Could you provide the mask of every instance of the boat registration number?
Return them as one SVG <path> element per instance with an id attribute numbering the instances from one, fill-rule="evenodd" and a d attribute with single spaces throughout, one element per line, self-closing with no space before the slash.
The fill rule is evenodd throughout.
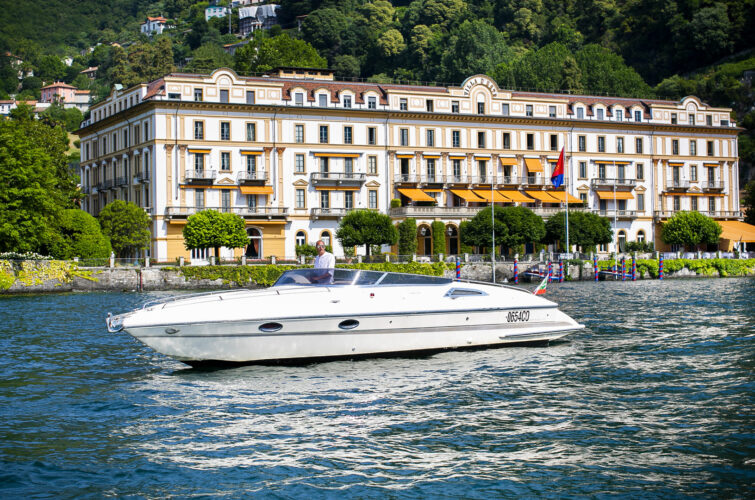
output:
<path id="1" fill-rule="evenodd" d="M 520 322 L 525 322 L 529 321 L 530 315 L 530 310 L 522 310 L 520 311 L 512 311 L 508 312 L 507 317 L 507 322 L 511 323 Z"/>

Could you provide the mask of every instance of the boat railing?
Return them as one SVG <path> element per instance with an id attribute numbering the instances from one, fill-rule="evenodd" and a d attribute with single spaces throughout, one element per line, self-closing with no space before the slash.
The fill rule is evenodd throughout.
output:
<path id="1" fill-rule="evenodd" d="M 144 304 L 141 309 L 147 309 L 147 308 L 161 305 L 164 306 L 169 303 L 190 298 L 195 298 L 216 295 L 226 294 L 243 291 L 247 289 L 238 289 L 236 290 L 225 290 L 205 292 L 177 295 L 149 301 Z"/>

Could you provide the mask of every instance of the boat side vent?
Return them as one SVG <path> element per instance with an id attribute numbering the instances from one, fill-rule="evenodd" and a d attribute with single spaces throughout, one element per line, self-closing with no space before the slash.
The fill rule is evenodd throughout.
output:
<path id="1" fill-rule="evenodd" d="M 472 296 L 477 296 L 488 295 L 484 292 L 479 290 L 474 289 L 462 288 L 452 288 L 444 295 L 452 299 L 461 297 Z"/>
<path id="2" fill-rule="evenodd" d="M 278 331 L 282 328 L 282 324 L 275 322 L 269 322 L 259 326 L 260 331 L 269 333 L 270 332 L 274 332 Z"/>
<path id="3" fill-rule="evenodd" d="M 359 325 L 359 321 L 358 321 L 354 319 L 348 319 L 343 321 L 338 325 L 340 329 L 346 330 L 350 330 L 355 328 Z"/>

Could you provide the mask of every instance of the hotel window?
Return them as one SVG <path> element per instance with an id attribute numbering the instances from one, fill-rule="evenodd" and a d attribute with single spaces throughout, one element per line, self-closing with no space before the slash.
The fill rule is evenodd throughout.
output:
<path id="1" fill-rule="evenodd" d="M 721 126 L 724 127 L 728 127 L 729 125 L 729 120 L 726 120 L 722 119 L 721 122 Z"/>
<path id="2" fill-rule="evenodd" d="M 400 98 L 399 103 L 399 109 L 402 111 L 406 111 L 408 108 L 408 103 L 406 98 Z"/>
<path id="3" fill-rule="evenodd" d="M 681 210 L 681 198 L 678 196 L 674 196 L 672 197 L 673 201 L 673 209 L 674 211 L 678 211 Z"/>
<path id="4" fill-rule="evenodd" d="M 204 194 L 205 194 L 203 189 L 196 189 L 194 195 L 195 193 L 195 207 L 200 208 L 204 207 L 205 205 L 205 199 Z"/>
<path id="5" fill-rule="evenodd" d="M 368 156 L 368 173 L 374 175 L 378 174 L 377 173 L 377 157 L 375 156 Z"/>
<path id="6" fill-rule="evenodd" d="M 585 152 L 586 150 L 586 136 L 578 136 L 578 151 L 581 152 Z"/>
<path id="7" fill-rule="evenodd" d="M 325 94 L 318 94 L 318 105 L 321 107 L 327 107 L 327 95 Z"/>
<path id="8" fill-rule="evenodd" d="M 597 119 L 599 120 L 603 120 L 604 118 L 604 111 L 602 108 L 598 108 L 597 111 Z"/>
<path id="9" fill-rule="evenodd" d="M 526 116 L 528 117 L 532 117 L 533 115 L 533 106 L 531 105 L 526 105 Z"/>
<path id="10" fill-rule="evenodd" d="M 403 146 L 408 146 L 409 141 L 408 140 L 408 129 L 400 129 L 400 145 Z"/>
<path id="11" fill-rule="evenodd" d="M 228 152 L 221 152 L 221 170 L 227 171 L 230 170 L 230 153 Z"/>
<path id="12" fill-rule="evenodd" d="M 246 126 L 246 140 L 250 142 L 252 142 L 256 141 L 256 124 L 254 123 L 247 123 Z"/>
<path id="13" fill-rule="evenodd" d="M 502 115 L 505 116 L 509 116 L 510 112 L 510 106 L 508 103 L 504 103 L 503 105 L 502 103 Z"/>
<path id="14" fill-rule="evenodd" d="M 368 145 L 375 145 L 376 143 L 376 128 L 372 127 L 368 127 Z"/>
<path id="15" fill-rule="evenodd" d="M 350 210 L 354 208 L 354 192 L 352 191 L 348 191 L 344 192 L 344 207 L 346 210 Z"/>
<path id="16" fill-rule="evenodd" d="M 485 132 L 478 132 L 477 134 L 477 138 L 478 148 L 484 148 L 486 147 L 485 142 Z"/>
<path id="17" fill-rule="evenodd" d="M 305 231 L 298 231 L 295 236 L 295 242 L 297 246 L 301 246 L 305 244 L 306 244 L 306 236 L 304 232 Z"/>
<path id="18" fill-rule="evenodd" d="M 343 99 L 343 107 L 346 108 L 351 108 L 352 106 L 352 98 L 350 95 L 346 95 Z"/>
<path id="19" fill-rule="evenodd" d="M 640 163 L 639 162 L 636 166 L 636 176 L 637 180 L 643 180 L 644 178 L 644 165 Z"/>
<path id="20" fill-rule="evenodd" d="M 530 150 L 534 150 L 534 134 L 528 133 L 526 136 L 526 141 L 527 149 Z"/>
<path id="21" fill-rule="evenodd" d="M 295 93 L 294 97 L 295 105 L 300 106 L 304 105 L 303 104 L 304 93 Z"/>
<path id="22" fill-rule="evenodd" d="M 427 147 L 434 147 L 434 130 L 430 129 L 429 128 L 426 132 L 426 143 Z"/>
<path id="23" fill-rule="evenodd" d="M 617 153 L 624 153 L 624 138 L 620 137 L 618 137 L 617 140 Z"/>
<path id="24" fill-rule="evenodd" d="M 431 182 L 435 181 L 435 173 L 436 175 L 435 168 L 435 159 L 429 158 L 426 161 L 426 167 L 427 179 L 430 183 Z"/>
<path id="25" fill-rule="evenodd" d="M 347 177 L 351 178 L 353 173 L 353 158 L 345 158 L 344 161 L 344 173 L 349 174 Z"/>
<path id="26" fill-rule="evenodd" d="M 636 138 L 636 142 L 635 140 L 636 146 L 636 153 L 638 154 L 642 154 L 643 152 L 643 139 L 641 138 Z"/>
<path id="27" fill-rule="evenodd" d="M 480 180 L 480 182 L 485 182 L 487 170 L 487 161 L 485 160 L 478 160 L 477 165 L 478 163 L 478 172 Z"/>
<path id="28" fill-rule="evenodd" d="M 477 113 L 480 114 L 484 114 L 485 112 L 485 103 L 483 102 L 478 102 L 477 105 Z"/>
<path id="29" fill-rule="evenodd" d="M 587 163 L 583 161 L 579 163 L 579 178 L 583 179 L 587 178 Z"/>
<path id="30" fill-rule="evenodd" d="M 369 190 L 368 193 L 368 208 L 373 209 L 377 209 L 378 207 L 377 197 L 378 193 L 377 190 Z"/>
<path id="31" fill-rule="evenodd" d="M 304 161 L 304 155 L 302 154 L 296 154 L 295 157 L 295 173 L 303 173 L 305 172 Z"/>
<path id="32" fill-rule="evenodd" d="M 690 165 L 690 180 L 694 182 L 697 181 L 697 165 Z"/>
<path id="33" fill-rule="evenodd" d="M 623 110 L 619 109 L 615 110 L 616 121 L 623 121 Z"/>
<path id="34" fill-rule="evenodd" d="M 579 197 L 583 204 L 586 205 L 587 203 L 587 193 L 581 192 L 580 194 L 579 192 Z"/>
<path id="35" fill-rule="evenodd" d="M 304 141 L 304 125 L 298 124 L 296 125 L 295 126 L 295 142 L 298 143 L 303 143 Z"/>
<path id="36" fill-rule="evenodd" d="M 460 147 L 460 131 L 456 130 L 455 130 L 453 131 L 452 132 L 452 147 L 456 148 Z"/>
<path id="37" fill-rule="evenodd" d="M 329 191 L 320 191 L 320 208 L 327 209 L 331 208 L 330 207 L 329 200 Z"/>
<path id="38" fill-rule="evenodd" d="M 690 199 L 691 203 L 691 210 L 694 211 L 698 211 L 698 200 L 696 196 L 692 196 Z"/>
<path id="39" fill-rule="evenodd" d="M 372 96 L 370 97 L 368 97 L 368 109 L 376 109 L 376 97 Z"/>
<path id="40" fill-rule="evenodd" d="M 249 209 L 256 210 L 257 208 L 257 196 L 255 195 L 247 195 L 247 206 Z"/>
<path id="41" fill-rule="evenodd" d="M 626 177 L 626 169 L 625 165 L 618 165 L 616 166 L 617 172 L 617 176 L 619 181 L 624 181 Z"/>
<path id="42" fill-rule="evenodd" d="M 671 124 L 677 124 L 677 113 L 671 113 Z"/>
<path id="43" fill-rule="evenodd" d="M 220 139 L 225 141 L 230 140 L 230 122 L 221 122 L 220 125 Z"/>
<path id="44" fill-rule="evenodd" d="M 707 155 L 710 156 L 714 156 L 714 142 L 712 141 L 707 141 Z"/>
<path id="45" fill-rule="evenodd" d="M 507 149 L 505 150 L 511 149 L 511 134 L 508 132 L 504 132 L 503 135 L 503 149 Z"/>
<path id="46" fill-rule="evenodd" d="M 226 89 L 221 89 L 220 92 L 220 102 L 223 103 L 228 103 L 229 101 L 229 91 Z"/>
<path id="47" fill-rule="evenodd" d="M 323 242 L 326 246 L 327 247 L 331 245 L 331 233 L 328 231 L 323 231 L 321 234 L 319 239 L 323 241 Z"/>
<path id="48" fill-rule="evenodd" d="M 599 137 L 598 138 L 598 152 L 604 153 L 605 151 L 605 137 L 601 136 Z"/>
<path id="49" fill-rule="evenodd" d="M 459 112 L 459 101 L 452 101 L 451 105 L 451 109 L 452 113 L 458 114 Z"/>
<path id="50" fill-rule="evenodd" d="M 251 105 L 255 104 L 256 99 L 255 96 L 255 92 L 253 91 L 246 91 L 246 103 Z"/>
<path id="51" fill-rule="evenodd" d="M 716 211 L 716 201 L 715 197 L 709 197 L 708 204 L 708 209 L 709 213 L 715 213 Z"/>
<path id="52" fill-rule="evenodd" d="M 578 107 L 577 110 L 577 118 L 579 119 L 583 119 L 584 117 L 584 108 L 580 107 Z"/>
<path id="53" fill-rule="evenodd" d="M 200 172 L 204 169 L 204 154 L 200 153 L 194 153 L 194 170 Z"/>
<path id="54" fill-rule="evenodd" d="M 598 176 L 600 180 L 605 180 L 606 178 L 606 168 L 604 164 L 599 164 L 598 167 Z"/>
<path id="55" fill-rule="evenodd" d="M 320 125 L 319 128 L 319 142 L 323 144 L 329 143 L 328 142 L 328 126 L 324 125 Z"/>
<path id="56" fill-rule="evenodd" d="M 321 157 L 320 160 L 320 172 L 323 173 L 328 173 L 329 171 L 329 167 L 328 158 L 326 157 Z M 322 177 L 326 177 L 328 176 L 324 176 Z"/>
<path id="57" fill-rule="evenodd" d="M 181 94 L 179 93 L 169 93 L 168 95 L 168 99 L 176 100 L 180 100 L 181 96 Z M 112 115 L 112 110 L 110 107 L 106 116 L 109 116 L 111 113 Z"/>
<path id="58" fill-rule="evenodd" d="M 296 208 L 298 209 L 302 209 L 306 208 L 305 201 L 305 190 L 303 189 L 296 189 Z"/>
<path id="59" fill-rule="evenodd" d="M 557 151 L 558 149 L 558 136 L 555 134 L 551 134 L 550 137 L 550 150 L 553 151 Z"/>
<path id="60" fill-rule="evenodd" d="M 223 211 L 227 211 L 230 209 L 231 203 L 231 194 L 229 190 L 222 190 L 221 193 L 221 207 L 225 210 Z"/>
<path id="61" fill-rule="evenodd" d="M 123 142 L 124 148 L 128 148 L 130 146 L 129 142 L 129 138 L 128 129 L 124 129 L 123 132 Z"/>
<path id="62" fill-rule="evenodd" d="M 708 126 L 712 126 L 713 124 L 712 115 L 706 115 L 706 125 Z"/>
<path id="63" fill-rule="evenodd" d="M 112 150 L 113 152 L 117 151 L 118 147 L 117 140 L 117 133 L 114 132 L 112 135 Z"/>
<path id="64" fill-rule="evenodd" d="M 429 112 L 433 112 L 434 110 L 434 108 L 433 101 L 429 99 L 427 100 L 426 101 L 426 111 Z"/>
<path id="65" fill-rule="evenodd" d="M 147 141 L 148 141 L 150 136 L 149 133 L 149 122 L 144 122 L 144 127 L 143 125 L 144 131 L 144 140 Z"/>
<path id="66" fill-rule="evenodd" d="M 690 113 L 688 117 L 688 121 L 689 125 L 695 125 L 695 115 L 691 113 Z"/>
<path id="67" fill-rule="evenodd" d="M 690 155 L 692 156 L 696 156 L 697 154 L 697 141 L 695 140 L 690 140 Z"/>
<path id="68" fill-rule="evenodd" d="M 643 121 L 642 120 L 642 112 L 638 110 L 634 111 L 634 121 L 639 122 Z"/>
<path id="69" fill-rule="evenodd" d="M 246 170 L 249 175 L 250 173 L 251 178 L 256 178 L 256 171 L 257 159 L 255 155 L 246 155 Z"/>
<path id="70" fill-rule="evenodd" d="M 352 136 L 353 128 L 350 126 L 345 126 L 344 129 L 344 144 L 351 144 L 353 143 Z"/>
<path id="71" fill-rule="evenodd" d="M 133 134 L 134 144 L 139 144 L 141 139 L 140 138 L 140 128 L 138 124 L 134 126 Z"/>
<path id="72" fill-rule="evenodd" d="M 455 180 L 459 180 L 461 177 L 461 160 L 455 159 L 453 160 L 452 161 L 453 175 L 455 179 Z"/>
<path id="73" fill-rule="evenodd" d="M 552 118 L 556 118 L 556 106 L 549 106 L 549 117 Z"/>

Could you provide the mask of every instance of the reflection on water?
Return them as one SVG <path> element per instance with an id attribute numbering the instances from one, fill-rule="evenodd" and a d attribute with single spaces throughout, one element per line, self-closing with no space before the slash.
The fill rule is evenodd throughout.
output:
<path id="1" fill-rule="evenodd" d="M 393 358 L 325 363 L 297 367 L 253 366 L 213 371 L 193 370 L 149 350 L 125 334 L 107 334 L 103 314 L 129 309 L 154 298 L 156 294 L 73 294 L 1 298 L 0 349 L 4 361 L 0 368 L 0 496 L 13 497 L 39 493 L 65 497 L 81 496 L 246 495 L 257 493 L 285 497 L 320 496 L 418 496 L 484 498 L 522 495 L 555 497 L 621 494 L 637 496 L 752 496 L 755 479 L 753 426 L 755 279 L 579 283 L 549 286 L 549 297 L 589 328 L 550 346 L 446 353 L 420 358 Z"/>

